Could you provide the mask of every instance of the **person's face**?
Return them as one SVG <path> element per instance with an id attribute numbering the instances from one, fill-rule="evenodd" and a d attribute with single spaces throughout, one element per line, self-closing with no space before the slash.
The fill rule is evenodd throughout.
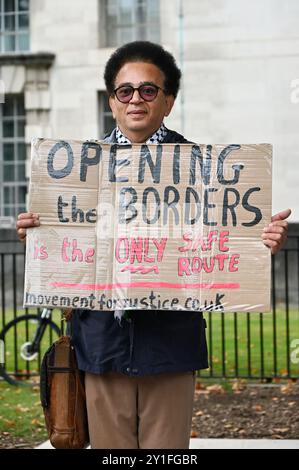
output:
<path id="1" fill-rule="evenodd" d="M 157 95 L 153 101 L 146 101 L 140 97 L 138 90 L 135 90 L 131 100 L 127 103 L 123 103 L 118 100 L 115 95 L 110 96 L 109 102 L 113 115 L 121 131 L 132 142 L 138 143 L 146 141 L 160 126 L 165 116 L 168 116 L 174 103 L 174 97 L 171 95 L 166 95 L 160 88 Z M 114 90 L 122 85 L 130 85 L 137 87 L 144 83 L 150 83 L 158 86 L 164 90 L 164 85 L 165 77 L 162 71 L 156 66 L 150 63 L 140 62 L 127 62 L 119 71 L 115 79 Z"/>

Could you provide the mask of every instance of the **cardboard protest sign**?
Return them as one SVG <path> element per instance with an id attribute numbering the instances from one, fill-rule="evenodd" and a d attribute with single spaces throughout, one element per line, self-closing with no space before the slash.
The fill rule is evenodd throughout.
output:
<path id="1" fill-rule="evenodd" d="M 261 240 L 262 229 L 271 221 L 271 164 L 272 148 L 270 144 L 248 145 L 197 145 L 193 144 L 133 145 L 110 145 L 97 141 L 60 141 L 35 139 L 32 143 L 31 176 L 29 198 L 29 210 L 40 214 L 41 227 L 28 230 L 27 243 L 24 306 L 72 307 L 99 310 L 140 309 L 247 311 L 267 311 L 270 307 L 270 251 Z"/>

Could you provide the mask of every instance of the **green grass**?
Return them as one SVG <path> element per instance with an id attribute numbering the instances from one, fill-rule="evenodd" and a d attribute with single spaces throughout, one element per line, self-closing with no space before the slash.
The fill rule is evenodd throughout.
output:
<path id="1" fill-rule="evenodd" d="M 25 441 L 35 443 L 42 442 L 47 439 L 47 433 L 45 427 L 43 413 L 40 403 L 39 396 L 39 387 L 16 387 L 7 385 L 5 382 L 0 382 L 0 434 L 4 432 L 6 436 L 19 437 L 24 438 Z"/>
<path id="2" fill-rule="evenodd" d="M 21 438 L 32 447 L 46 440 L 47 436 L 42 408 L 40 402 L 39 386 L 31 387 L 24 386 L 20 387 L 12 386 L 3 381 L 0 381 L 0 436 L 3 435 L 6 441 L 11 439 L 13 443 L 15 439 Z M 9 344 L 6 358 L 8 367 L 14 368 L 14 361 L 13 346 L 14 342 L 12 329 L 12 333 L 8 339 Z M 30 363 L 30 370 L 37 372 L 39 361 L 45 349 L 50 343 L 50 339 L 47 333 L 39 359 Z M 57 325 L 60 326 L 60 311 L 56 310 L 53 314 L 52 318 Z M 20 358 L 18 360 L 18 370 L 22 371 L 26 370 L 26 362 Z M 5 320 L 7 324 L 14 316 L 11 310 L 5 312 Z M 18 335 L 20 343 L 25 340 L 25 332 L 23 327 L 23 330 L 18 330 Z M 30 336 L 36 328 L 36 323 L 29 323 L 28 326 Z M 23 309 L 16 311 L 19 317 L 25 313 Z M 37 311 L 33 309 L 27 313 L 34 313 Z"/>
<path id="3" fill-rule="evenodd" d="M 289 336 L 287 335 L 286 320 L 286 312 L 279 310 L 276 314 L 276 328 L 273 327 L 273 313 L 266 313 L 261 316 L 259 313 L 249 313 L 250 322 L 248 327 L 247 314 L 242 312 L 237 314 L 237 334 L 235 335 L 234 313 L 224 313 L 224 339 L 222 335 L 222 314 L 218 313 L 204 314 L 208 325 L 207 335 L 212 369 L 201 373 L 207 377 L 211 372 L 217 376 L 256 376 L 273 377 L 274 375 L 284 377 L 288 376 L 299 377 L 299 364 L 292 362 L 292 339 L 299 339 L 299 310 L 290 310 L 289 315 Z M 274 360 L 274 330 L 276 334 L 276 372 Z M 235 336 L 237 340 L 238 365 L 236 364 L 235 353 Z M 263 365 L 261 362 L 262 350 L 261 331 L 263 340 Z M 210 328 L 212 333 L 212 346 L 209 342 Z M 223 341 L 224 343 L 224 355 L 223 352 Z M 224 356 L 224 365 L 222 359 Z"/>

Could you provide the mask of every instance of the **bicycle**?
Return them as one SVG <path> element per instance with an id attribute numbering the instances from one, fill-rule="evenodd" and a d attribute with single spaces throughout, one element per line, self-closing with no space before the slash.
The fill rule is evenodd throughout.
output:
<path id="1" fill-rule="evenodd" d="M 63 332 L 63 327 L 59 328 L 56 323 L 52 320 L 52 309 L 44 308 L 40 314 L 28 314 L 17 317 L 12 320 L 5 325 L 0 333 L 0 339 L 2 354 L 3 358 L 0 358 L 0 376 L 11 385 L 29 385 L 31 386 L 39 384 L 39 373 L 41 361 L 44 354 L 49 347 Z M 47 329 L 50 334 L 45 334 Z"/>

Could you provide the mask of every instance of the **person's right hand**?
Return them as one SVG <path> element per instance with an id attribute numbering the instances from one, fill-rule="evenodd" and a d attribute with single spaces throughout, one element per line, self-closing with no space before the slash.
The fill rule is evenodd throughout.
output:
<path id="1" fill-rule="evenodd" d="M 17 234 L 20 241 L 24 243 L 26 242 L 27 227 L 28 228 L 36 227 L 40 225 L 39 217 L 38 214 L 33 213 L 29 212 L 30 213 L 22 213 L 18 215 L 17 223 L 16 224 Z"/>

